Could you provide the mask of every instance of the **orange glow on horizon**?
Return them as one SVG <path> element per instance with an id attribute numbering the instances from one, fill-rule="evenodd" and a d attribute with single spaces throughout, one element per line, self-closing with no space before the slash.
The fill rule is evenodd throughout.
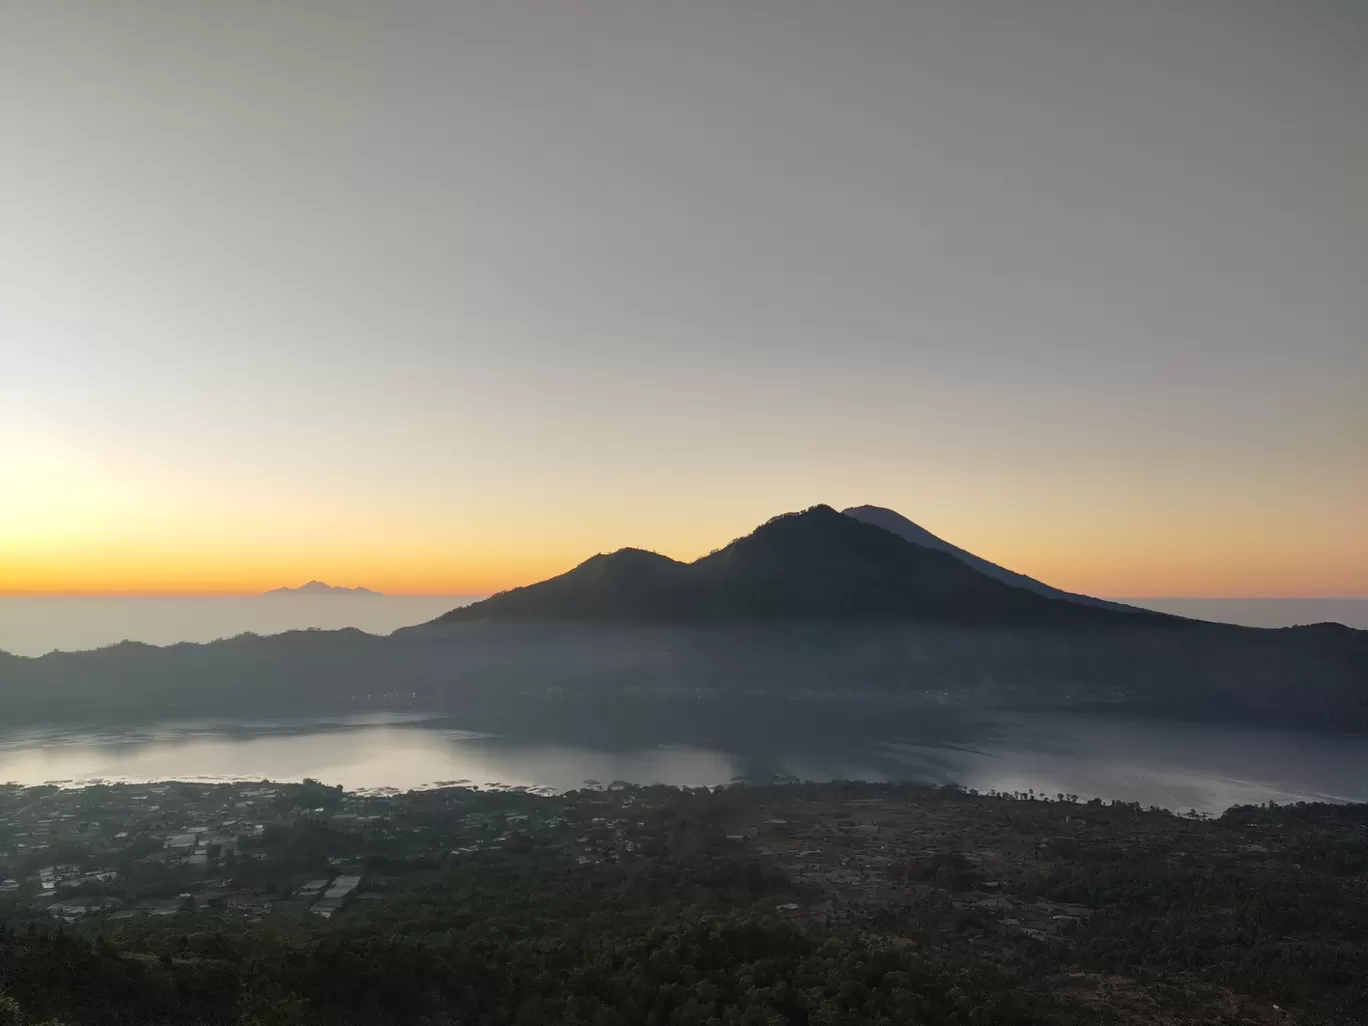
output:
<path id="1" fill-rule="evenodd" d="M 435 503 L 422 507 L 389 497 L 364 506 L 195 480 L 189 484 L 113 472 L 60 452 L 42 450 L 11 469 L 29 474 L 30 487 L 0 507 L 0 596 L 251 595 L 316 580 L 343 587 L 362 586 L 388 595 L 478 596 L 526 585 L 565 572 L 596 553 L 637 545 L 688 562 L 741 536 L 777 512 L 813 504 L 808 489 L 745 494 L 720 504 L 702 495 L 614 505 L 587 488 L 550 501 L 471 505 L 454 518 Z M 927 530 L 986 559 L 1067 591 L 1110 598 L 1368 598 L 1368 545 L 1356 519 L 1356 491 L 1308 528 L 1296 521 L 1301 512 L 1276 502 L 1185 508 L 1180 494 L 1148 507 L 1129 494 L 1098 488 L 1066 503 L 1045 488 L 1007 509 L 969 503 L 967 483 L 906 501 L 894 496 L 878 504 L 903 509 Z M 849 501 L 831 506 L 855 505 L 869 493 L 857 484 Z M 1235 508 L 1245 520 L 1226 520 Z"/>

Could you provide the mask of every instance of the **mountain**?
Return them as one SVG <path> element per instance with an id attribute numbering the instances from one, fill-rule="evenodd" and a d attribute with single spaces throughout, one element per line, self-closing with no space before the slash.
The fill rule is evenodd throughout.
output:
<path id="1" fill-rule="evenodd" d="M 264 595 L 301 595 L 305 596 L 318 595 L 347 595 L 383 597 L 383 593 L 378 592 L 362 587 L 349 588 L 334 586 L 315 580 L 296 588 L 282 587 L 265 592 Z"/>
<path id="2" fill-rule="evenodd" d="M 393 708 L 452 711 L 494 733 L 538 717 L 557 725 L 570 709 L 634 746 L 647 736 L 623 718 L 622 705 L 636 695 L 646 722 L 678 715 L 677 697 L 715 696 L 707 716 L 731 717 L 749 702 L 765 710 L 766 723 L 800 706 L 778 698 L 854 704 L 824 705 L 814 715 L 836 719 L 852 713 L 897 719 L 927 707 L 1106 708 L 1110 713 L 1310 724 L 1368 732 L 1368 633 L 1330 624 L 1270 631 L 1095 606 L 999 581 L 943 548 L 917 544 L 880 527 L 822 506 L 776 518 L 709 555 L 688 564 L 635 548 L 599 555 L 560 576 L 451 611 L 435 621 L 380 637 L 356 631 L 304 631 L 159 647 L 126 643 L 95 651 L 0 659 L 0 723 L 142 721 L 149 717 L 314 715 Z"/>
<path id="3" fill-rule="evenodd" d="M 844 515 L 881 528 L 917 545 L 949 553 L 971 568 L 988 577 L 1006 584 L 1052 598 L 1100 608 L 1133 613 L 1145 612 L 1139 608 L 1060 590 L 1030 577 L 1002 567 L 945 541 L 893 510 L 871 505 L 863 505 L 842 510 Z"/>
<path id="4" fill-rule="evenodd" d="M 597 555 L 562 575 L 450 611 L 432 623 L 495 622 L 588 622 L 678 624 L 796 621 L 883 622 L 910 621 L 982 625 L 1068 625 L 1108 623 L 1122 614 L 1043 594 L 996 579 L 947 551 L 909 541 L 885 529 L 822 505 L 776 517 L 746 536 L 694 562 L 685 564 L 638 548 Z M 1129 622 L 1184 622 L 1159 614 L 1137 611 L 1123 616 Z"/>

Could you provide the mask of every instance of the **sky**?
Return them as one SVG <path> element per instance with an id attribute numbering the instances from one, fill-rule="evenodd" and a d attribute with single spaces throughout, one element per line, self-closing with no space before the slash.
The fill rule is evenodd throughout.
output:
<path id="1" fill-rule="evenodd" d="M 822 0 L 488 2 L 0 0 L 0 593 L 250 592 L 316 578 L 395 593 L 484 593 L 558 573 L 596 552 L 634 545 L 693 559 L 778 513 L 815 504 L 889 506 L 961 547 L 1062 588 L 1110 596 L 1368 596 L 1368 73 L 1368 7 L 1357 0 L 1031 0 Z"/>

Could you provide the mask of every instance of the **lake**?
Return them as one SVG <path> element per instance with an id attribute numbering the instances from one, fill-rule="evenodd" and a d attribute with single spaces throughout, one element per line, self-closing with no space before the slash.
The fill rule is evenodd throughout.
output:
<path id="1" fill-rule="evenodd" d="M 796 718 L 786 715 L 783 728 L 744 742 L 718 722 L 715 738 L 704 738 L 687 717 L 663 716 L 681 727 L 652 730 L 635 742 L 615 743 L 574 729 L 514 728 L 494 733 L 456 717 L 398 714 L 270 722 L 196 721 L 116 729 L 42 728 L 0 731 L 0 781 L 71 784 L 97 781 L 315 779 L 353 789 L 388 787 L 402 789 L 457 783 L 559 790 L 618 780 L 688 786 L 725 784 L 737 779 L 849 779 L 953 782 L 984 791 L 1066 793 L 1217 813 L 1235 803 L 1368 800 L 1368 738 L 1068 713 L 906 711 L 892 724 L 886 711 L 845 717 L 831 708 L 804 712 L 805 729 L 790 729 Z"/>

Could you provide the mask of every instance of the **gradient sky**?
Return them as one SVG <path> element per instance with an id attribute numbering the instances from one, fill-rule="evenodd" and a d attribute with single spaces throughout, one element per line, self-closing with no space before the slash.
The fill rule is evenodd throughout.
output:
<path id="1" fill-rule="evenodd" d="M 1059 586 L 1104 595 L 1368 595 L 1368 5 L 1358 0 L 1078 0 L 543 2 L 0 0 L 0 592 L 259 590 L 314 578 L 394 592 L 480 593 L 557 573 L 592 553 L 633 544 L 692 559 L 776 513 L 817 503 L 889 505 L 958 545 Z"/>

